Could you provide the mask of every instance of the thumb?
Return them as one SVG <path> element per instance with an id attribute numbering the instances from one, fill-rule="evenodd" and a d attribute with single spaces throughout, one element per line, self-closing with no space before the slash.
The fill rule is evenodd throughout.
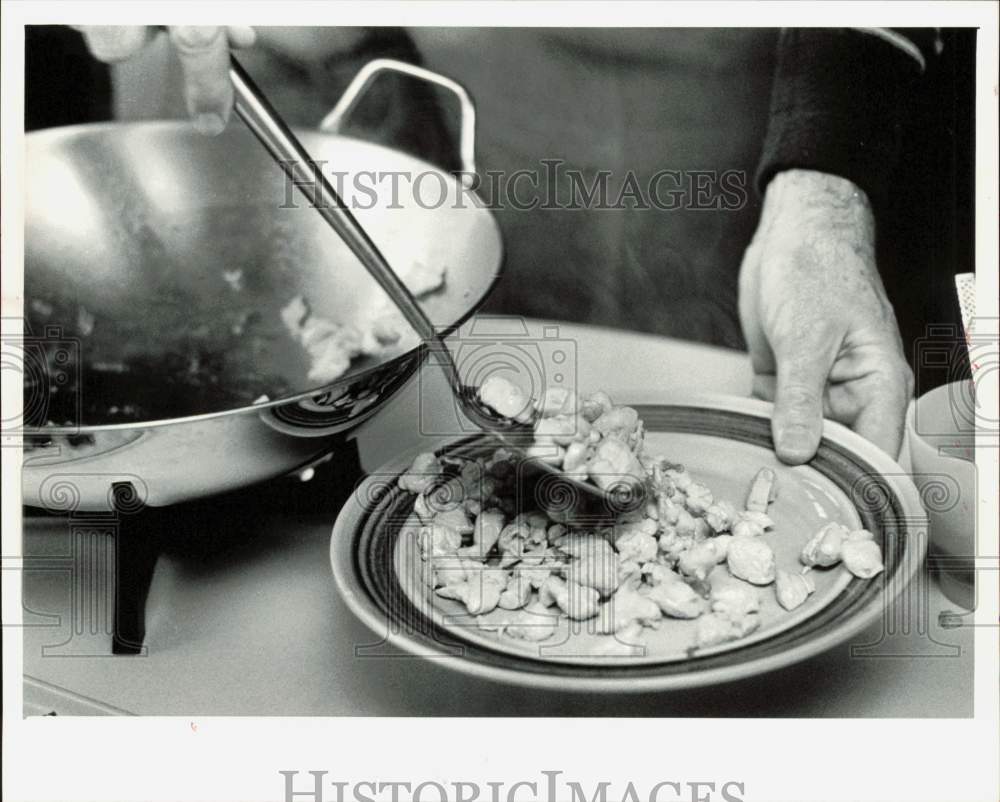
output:
<path id="1" fill-rule="evenodd" d="M 776 370 L 775 403 L 772 421 L 772 434 L 777 455 L 782 461 L 791 464 L 802 464 L 814 456 L 822 435 L 823 419 L 823 401 L 826 383 L 837 350 L 829 348 L 830 338 L 797 338 L 785 348 L 776 349 Z"/>

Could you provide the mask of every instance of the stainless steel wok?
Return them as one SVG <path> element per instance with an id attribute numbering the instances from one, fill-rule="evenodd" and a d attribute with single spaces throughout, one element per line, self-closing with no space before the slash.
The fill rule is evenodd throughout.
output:
<path id="1" fill-rule="evenodd" d="M 280 312 L 297 295 L 306 299 L 313 311 L 337 322 L 358 324 L 384 301 L 381 290 L 239 122 L 214 139 L 197 134 L 185 121 L 77 126 L 31 133 L 26 138 L 25 309 L 24 353 L 25 403 L 23 502 L 55 510 L 108 509 L 116 488 L 151 506 L 161 506 L 274 477 L 308 464 L 333 450 L 349 431 L 376 412 L 416 371 L 425 354 L 412 331 L 382 356 L 354 361 L 347 375 L 323 388 L 308 380 L 308 357 L 283 325 Z M 394 268 L 404 273 L 415 264 L 445 266 L 445 287 L 421 301 L 432 322 L 451 331 L 481 303 L 499 275 L 503 248 L 491 212 L 472 202 L 455 177 L 404 153 L 333 133 L 374 75 L 385 69 L 397 70 L 444 85 L 459 95 L 463 115 L 461 144 L 465 171 L 473 172 L 474 109 L 463 89 L 449 80 L 410 65 L 380 59 L 363 69 L 318 131 L 296 131 L 305 146 L 327 171 L 346 173 L 342 195 Z M 424 192 L 417 198 L 406 178 L 420 176 Z M 377 175 L 401 174 L 398 191 Z"/>

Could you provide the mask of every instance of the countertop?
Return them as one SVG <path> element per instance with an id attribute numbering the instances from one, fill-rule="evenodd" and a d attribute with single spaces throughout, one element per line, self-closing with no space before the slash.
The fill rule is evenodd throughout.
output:
<path id="1" fill-rule="evenodd" d="M 727 685 L 672 693 L 593 695 L 545 692 L 486 682 L 451 670 L 445 661 L 399 656 L 357 657 L 354 647 L 378 640 L 340 601 L 329 567 L 329 541 L 337 505 L 301 504 L 299 500 L 328 492 L 322 466 L 310 483 L 288 478 L 269 485 L 260 508 L 220 527 L 218 517 L 206 516 L 201 533 L 187 533 L 158 558 L 147 604 L 146 650 L 137 656 L 112 656 L 108 621 L 113 593 L 108 540 L 54 516 L 25 518 L 24 619 L 25 713 L 177 715 L 546 715 L 853 717 L 968 717 L 973 711 L 973 628 L 926 570 L 901 601 L 858 638 L 792 667 Z M 544 364 L 559 349 L 581 390 L 607 389 L 618 402 L 650 403 L 676 392 L 747 393 L 751 370 L 746 354 L 635 333 L 577 325 L 531 321 L 517 347 L 530 342 Z M 361 465 L 368 472 L 399 452 L 455 431 L 453 406 L 439 371 L 427 367 L 357 434 Z M 454 346 L 477 345 L 480 334 L 466 325 Z"/>

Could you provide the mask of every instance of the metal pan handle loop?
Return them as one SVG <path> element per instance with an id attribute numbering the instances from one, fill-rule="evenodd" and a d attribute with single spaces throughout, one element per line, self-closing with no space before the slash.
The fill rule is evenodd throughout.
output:
<path id="1" fill-rule="evenodd" d="M 471 97 L 462 85 L 455 81 L 425 68 L 392 59 L 375 59 L 365 65 L 356 75 L 335 106 L 320 122 L 319 129 L 324 132 L 339 133 L 348 115 L 380 72 L 394 72 L 407 75 L 440 86 L 455 95 L 459 103 L 460 113 L 460 133 L 459 154 L 462 167 L 462 181 L 465 186 L 471 186 L 476 173 L 475 144 L 476 110 Z"/>

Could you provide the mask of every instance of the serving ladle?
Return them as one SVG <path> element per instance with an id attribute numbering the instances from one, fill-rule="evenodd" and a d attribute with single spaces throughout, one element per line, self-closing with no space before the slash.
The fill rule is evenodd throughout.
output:
<path id="1" fill-rule="evenodd" d="M 304 193 L 311 205 L 338 235 L 382 288 L 428 347 L 441 356 L 440 362 L 452 392 L 465 416 L 482 429 L 500 437 L 504 444 L 523 457 L 526 448 L 533 440 L 537 411 L 524 421 L 516 420 L 501 414 L 483 402 L 478 387 L 464 384 L 449 350 L 412 294 L 390 265 L 298 139 L 237 60 L 231 56 L 229 72 L 234 91 L 235 111 L 293 183 Z M 572 484 L 588 496 L 600 498 L 608 509 L 620 509 L 624 488 L 604 490 L 539 460 L 530 460 L 531 464 Z M 627 490 L 626 495 L 635 495 L 633 488 Z"/>

